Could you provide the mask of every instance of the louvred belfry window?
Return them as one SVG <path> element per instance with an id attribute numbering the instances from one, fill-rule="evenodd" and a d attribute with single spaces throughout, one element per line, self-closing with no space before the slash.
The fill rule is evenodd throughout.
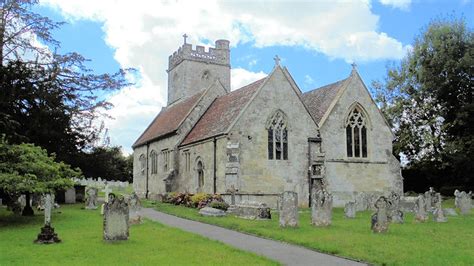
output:
<path id="1" fill-rule="evenodd" d="M 356 107 L 351 111 L 348 117 L 346 123 L 346 135 L 347 155 L 348 157 L 357 158 L 367 158 L 367 118 L 363 114 L 360 108 Z"/>
<path id="2" fill-rule="evenodd" d="M 267 124 L 268 140 L 268 160 L 288 160 L 288 135 L 287 122 L 286 115 L 282 111 L 278 110 L 271 118 Z"/>

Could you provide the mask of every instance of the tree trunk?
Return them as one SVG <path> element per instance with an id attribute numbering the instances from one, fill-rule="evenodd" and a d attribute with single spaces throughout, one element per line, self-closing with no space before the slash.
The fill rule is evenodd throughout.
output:
<path id="1" fill-rule="evenodd" d="M 30 193 L 26 193 L 26 204 L 22 212 L 22 216 L 34 216 L 34 212 L 30 204 Z"/>

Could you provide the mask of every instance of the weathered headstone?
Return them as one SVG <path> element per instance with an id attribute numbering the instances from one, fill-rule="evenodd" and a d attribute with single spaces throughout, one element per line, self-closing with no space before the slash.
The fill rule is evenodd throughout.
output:
<path id="1" fill-rule="evenodd" d="M 199 214 L 203 216 L 217 217 L 221 217 L 226 215 L 226 212 L 222 210 L 210 207 L 205 207 L 201 209 L 200 208 Z"/>
<path id="2" fill-rule="evenodd" d="M 389 206 L 388 207 L 390 220 L 395 223 L 400 223 L 401 225 L 404 221 L 404 214 L 400 207 L 400 196 L 399 194 L 395 192 L 391 192 L 388 202 Z"/>
<path id="3" fill-rule="evenodd" d="M 433 187 L 431 187 L 428 189 L 430 190 L 425 192 L 425 202 L 426 208 L 425 208 L 427 212 L 433 212 L 435 207 L 436 196 L 436 192 L 435 192 Z"/>
<path id="4" fill-rule="evenodd" d="M 87 196 L 86 201 L 86 209 L 97 209 L 97 197 L 98 189 L 93 187 L 87 187 L 86 192 Z"/>
<path id="5" fill-rule="evenodd" d="M 436 193 L 435 199 L 435 203 L 433 215 L 433 220 L 437 222 L 447 222 L 447 219 L 444 214 L 442 207 L 442 200 L 441 195 L 440 193 Z"/>
<path id="6" fill-rule="evenodd" d="M 54 198 L 51 197 L 51 194 L 46 194 L 44 198 L 44 217 L 45 215 L 44 225 L 41 229 L 41 233 L 37 235 L 37 239 L 33 242 L 43 244 L 48 244 L 61 242 L 57 235 L 54 231 L 54 229 L 51 225 L 51 214 L 54 203 Z"/>
<path id="7" fill-rule="evenodd" d="M 327 226 L 331 225 L 332 219 L 332 206 L 333 198 L 331 194 L 324 188 L 317 188 L 313 187 L 312 192 L 312 225 L 319 226 Z"/>
<path id="8" fill-rule="evenodd" d="M 129 218 L 129 223 L 132 224 L 137 224 L 141 223 L 141 215 L 140 217 L 141 204 L 140 200 L 138 196 L 135 192 L 133 192 L 129 199 L 129 211 L 130 209 Z"/>
<path id="9" fill-rule="evenodd" d="M 443 208 L 444 215 L 447 216 L 458 216 L 458 215 L 455 209 L 451 208 L 445 208 L 444 210 Z"/>
<path id="10" fill-rule="evenodd" d="M 363 192 L 358 192 L 356 196 L 356 210 L 359 211 L 364 211 L 368 209 L 367 194 Z"/>
<path id="11" fill-rule="evenodd" d="M 129 237 L 129 206 L 127 202 L 124 198 L 111 197 L 104 207 L 104 223 L 103 239 L 108 241 L 127 240 Z"/>
<path id="12" fill-rule="evenodd" d="M 472 207 L 472 193 L 467 193 L 463 191 L 459 193 L 458 194 L 456 197 L 458 200 L 458 208 L 460 209 L 460 213 L 463 215 L 465 215 L 469 214 Z"/>
<path id="13" fill-rule="evenodd" d="M 345 204 L 344 213 L 346 218 L 355 218 L 356 216 L 356 202 L 352 202 L 350 201 Z"/>
<path id="14" fill-rule="evenodd" d="M 281 227 L 297 227 L 298 225 L 298 196 L 296 192 L 290 191 L 285 191 L 281 196 L 281 203 L 280 210 L 279 223 Z"/>
<path id="15" fill-rule="evenodd" d="M 389 203 L 387 198 L 383 196 L 381 196 L 375 203 L 376 213 L 373 214 L 371 218 L 371 228 L 374 233 L 384 233 L 388 231 L 388 229 L 390 222 L 388 214 L 388 208 L 387 208 Z"/>
<path id="16" fill-rule="evenodd" d="M 65 203 L 68 204 L 75 204 L 76 202 L 76 192 L 74 187 L 70 188 L 65 191 Z"/>
<path id="17" fill-rule="evenodd" d="M 425 199 L 423 195 L 419 195 L 416 200 L 415 203 L 415 220 L 419 222 L 424 222 L 428 220 L 428 214 L 426 211 L 426 206 Z"/>

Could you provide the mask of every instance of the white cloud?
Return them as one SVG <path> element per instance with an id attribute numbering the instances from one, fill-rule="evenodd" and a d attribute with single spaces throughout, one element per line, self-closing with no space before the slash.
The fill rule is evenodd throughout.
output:
<path id="1" fill-rule="evenodd" d="M 379 0 L 381 4 L 389 6 L 403 10 L 409 10 L 412 0 Z"/>
<path id="2" fill-rule="evenodd" d="M 55 8 L 68 20 L 92 20 L 102 23 L 106 43 L 115 50 L 114 57 L 122 67 L 133 67 L 139 69 L 143 80 L 139 86 L 129 88 L 109 98 L 115 105 L 110 114 L 115 117 L 114 122 L 107 122 L 113 143 L 128 148 L 153 118 L 165 102 L 167 82 L 166 72 L 168 56 L 182 44 L 182 34 L 186 32 L 189 36 L 188 43 L 209 45 L 216 39 L 228 39 L 234 47 L 240 44 L 249 42 L 257 47 L 281 46 L 301 46 L 309 50 L 322 53 L 332 58 L 341 58 L 349 62 L 401 58 L 408 47 L 397 40 L 378 30 L 379 17 L 371 12 L 370 0 L 340 1 L 303 1 L 295 3 L 288 1 L 255 1 L 242 3 L 238 1 L 155 1 L 83 0 L 79 1 L 41 0 L 42 4 Z M 238 88 L 266 75 L 262 72 L 254 73 L 241 68 L 232 69 L 232 89 Z M 250 61 L 248 66 L 252 67 L 254 62 Z"/>
<path id="3" fill-rule="evenodd" d="M 307 85 L 313 85 L 314 83 L 314 79 L 309 75 L 305 75 L 304 78 L 304 83 Z"/>
<path id="4" fill-rule="evenodd" d="M 231 69 L 231 90 L 235 90 L 240 88 L 251 83 L 264 77 L 268 75 L 262 71 L 258 72 L 253 72 L 246 70 L 242 68 Z"/>

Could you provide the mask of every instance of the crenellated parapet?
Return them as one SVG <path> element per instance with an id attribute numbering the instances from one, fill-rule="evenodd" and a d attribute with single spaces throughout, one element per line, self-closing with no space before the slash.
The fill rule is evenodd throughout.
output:
<path id="1" fill-rule="evenodd" d="M 170 71 L 184 60 L 191 60 L 203 62 L 208 63 L 230 66 L 230 56 L 229 41 L 225 40 L 217 40 L 215 43 L 215 47 L 210 47 L 207 52 L 204 46 L 196 46 L 194 50 L 191 44 L 184 43 L 179 49 L 169 56 L 169 62 L 168 71 Z"/>

